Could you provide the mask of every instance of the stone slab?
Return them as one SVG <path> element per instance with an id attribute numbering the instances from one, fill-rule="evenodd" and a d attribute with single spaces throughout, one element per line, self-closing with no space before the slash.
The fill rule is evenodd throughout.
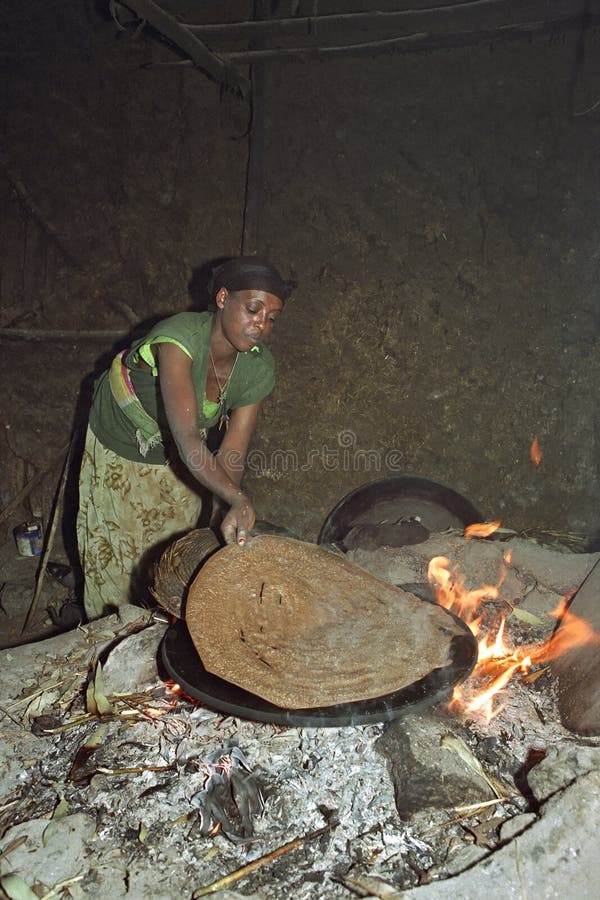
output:
<path id="1" fill-rule="evenodd" d="M 158 623 L 122 640 L 110 652 L 103 669 L 103 679 L 106 696 L 142 692 L 147 688 L 159 681 L 157 662 L 158 647 L 167 627 L 166 624 Z"/>
<path id="2" fill-rule="evenodd" d="M 552 663 L 552 671 L 557 680 L 559 710 L 563 724 L 570 730 L 576 733 L 588 735 L 600 735 L 600 563 L 597 562 L 588 574 L 570 604 L 569 611 L 588 622 L 594 630 L 595 636 L 592 643 L 571 649 Z M 560 628 L 569 627 L 568 620 Z"/>
<path id="3" fill-rule="evenodd" d="M 509 898 L 542 897 L 546 900 L 580 900 L 597 895 L 600 878 L 600 855 L 598 851 L 597 823 L 600 818 L 600 772 L 594 771 L 580 778 L 542 807 L 540 818 L 521 834 L 472 868 L 457 876 L 403 892 L 404 900 L 477 900 L 489 896 Z"/>

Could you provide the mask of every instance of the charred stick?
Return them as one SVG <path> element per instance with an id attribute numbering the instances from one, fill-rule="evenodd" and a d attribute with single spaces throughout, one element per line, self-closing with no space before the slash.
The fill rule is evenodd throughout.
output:
<path id="1" fill-rule="evenodd" d="M 11 808 L 20 801 L 16 799 L 11 801 L 0 806 L 0 814 Z M 0 852 L 0 858 L 8 852 L 8 848 Z"/>
<path id="2" fill-rule="evenodd" d="M 329 824 L 323 828 L 294 839 L 227 875 L 206 886 L 196 889 L 192 895 L 192 900 L 211 894 L 228 887 L 265 866 L 269 863 L 288 853 L 293 851 L 307 842 L 316 839 L 329 832 L 336 826 Z"/>
<path id="3" fill-rule="evenodd" d="M 20 505 L 22 502 L 43 479 L 57 464 L 59 460 L 63 458 L 70 445 L 68 444 L 61 449 L 59 454 L 53 459 L 49 465 L 37 473 L 8 504 L 0 513 L 0 523 L 4 522 Z"/>
<path id="4" fill-rule="evenodd" d="M 429 829 L 422 834 L 420 838 L 425 838 L 432 834 L 444 829 L 455 825 L 474 817 L 479 811 L 501 803 L 515 803 L 518 798 L 503 797 L 462 806 L 454 807 L 452 811 L 461 812 L 461 815 L 453 819 L 445 821 Z"/>
<path id="5" fill-rule="evenodd" d="M 64 462 L 63 467 L 52 510 L 50 525 L 40 563 L 36 576 L 36 583 L 32 601 L 21 631 L 21 635 L 25 634 L 36 611 L 40 599 L 45 571 L 54 542 L 55 535 L 62 507 L 62 503 L 74 445 L 74 441 L 72 438 Z"/>

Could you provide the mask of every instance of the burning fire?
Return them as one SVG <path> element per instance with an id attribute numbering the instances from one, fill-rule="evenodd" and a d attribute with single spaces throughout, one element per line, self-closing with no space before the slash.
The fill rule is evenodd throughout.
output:
<path id="1" fill-rule="evenodd" d="M 450 708 L 461 713 L 479 714 L 488 722 L 503 709 L 495 700 L 516 673 L 526 674 L 532 666 L 547 663 L 569 650 L 582 644 L 600 645 L 600 636 L 587 621 L 568 610 L 568 594 L 549 615 L 562 623 L 547 641 L 510 647 L 505 634 L 506 617 L 502 615 L 489 623 L 485 602 L 499 600 L 499 591 L 506 575 L 506 569 L 502 573 L 496 586 L 486 585 L 475 590 L 467 590 L 462 576 L 455 571 L 451 573 L 449 560 L 444 557 L 435 557 L 430 561 L 428 574 L 429 580 L 436 592 L 438 602 L 462 618 L 477 637 L 480 633 L 478 660 L 472 675 L 465 684 L 455 688 Z M 510 552 L 504 556 L 505 565 L 510 562 Z M 489 526 L 470 526 L 475 529 Z"/>

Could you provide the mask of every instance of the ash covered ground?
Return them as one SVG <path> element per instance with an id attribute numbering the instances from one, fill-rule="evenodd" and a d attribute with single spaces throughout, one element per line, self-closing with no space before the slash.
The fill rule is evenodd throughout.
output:
<path id="1" fill-rule="evenodd" d="M 528 878 L 534 869 L 542 894 L 547 884 L 567 897 L 578 896 L 595 873 L 589 826 L 600 805 L 600 741 L 571 734 L 560 725 L 550 673 L 544 672 L 531 684 L 515 678 L 502 697 L 503 709 L 491 722 L 450 712 L 446 705 L 414 710 L 390 723 L 340 728 L 286 728 L 226 717 L 170 690 L 157 670 L 156 653 L 165 625 L 153 623 L 148 612 L 127 606 L 122 613 L 40 643 L 4 650 L 0 655 L 3 787 L 0 799 L 2 877 L 7 893 L 22 881 L 42 896 L 188 897 L 294 840 L 287 852 L 242 877 L 229 877 L 221 893 L 271 899 L 393 895 L 400 891 L 442 897 L 447 889 L 474 897 L 491 870 L 496 872 L 498 896 L 509 896 L 515 877 Z M 543 617 L 564 591 L 578 586 L 597 556 L 557 552 L 528 541 L 517 541 L 497 604 Z M 423 581 L 429 560 L 442 544 L 474 585 L 496 580 L 504 552 L 503 546 L 435 534 L 426 543 L 396 550 L 354 551 L 355 561 L 395 583 Z M 516 641 L 544 640 L 553 626 L 533 625 L 509 614 L 508 635 Z M 238 789 L 228 789 L 232 766 L 238 773 Z"/>

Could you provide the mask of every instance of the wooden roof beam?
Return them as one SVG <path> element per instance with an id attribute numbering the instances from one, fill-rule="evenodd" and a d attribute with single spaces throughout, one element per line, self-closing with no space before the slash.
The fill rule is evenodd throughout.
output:
<path id="1" fill-rule="evenodd" d="M 383 38 L 410 38 L 414 35 L 426 33 L 432 38 L 435 34 L 486 31 L 493 29 L 526 27 L 530 23 L 571 21 L 577 19 L 581 21 L 600 15 L 600 0 L 532 0 L 465 0 L 457 3 L 440 3 L 425 7 L 399 10 L 343 13 L 290 18 L 271 18 L 267 21 L 256 20 L 214 24 L 185 24 L 190 32 L 218 42 L 261 41 L 261 50 L 278 49 L 276 40 L 287 38 L 304 38 L 322 45 L 325 40 L 335 43 L 345 37 L 358 42 L 368 34 Z M 250 46 L 248 50 L 258 49 Z"/>
<path id="2" fill-rule="evenodd" d="M 180 49 L 194 65 L 202 70 L 217 82 L 238 90 L 244 96 L 248 95 L 250 88 L 249 80 L 232 62 L 223 60 L 215 54 L 185 26 L 181 24 L 152 0 L 121 0 L 121 3 L 137 15 L 142 20 Z"/>

